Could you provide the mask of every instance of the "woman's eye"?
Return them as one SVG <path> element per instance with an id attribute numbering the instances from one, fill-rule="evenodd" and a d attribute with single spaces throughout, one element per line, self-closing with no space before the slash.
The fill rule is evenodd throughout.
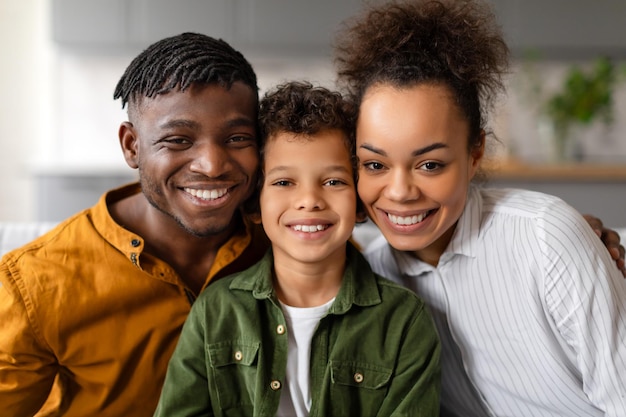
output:
<path id="1" fill-rule="evenodd" d="M 431 161 L 429 161 L 420 165 L 419 169 L 427 171 L 434 171 L 443 167 L 444 165 L 440 163 Z"/>
<path id="2" fill-rule="evenodd" d="M 285 187 L 286 186 L 290 185 L 290 182 L 287 180 L 278 180 L 273 182 L 272 185 L 277 186 Z"/>
<path id="3" fill-rule="evenodd" d="M 378 162 L 368 162 L 362 164 L 365 169 L 373 171 L 381 170 L 384 168 L 383 164 L 382 164 Z"/>

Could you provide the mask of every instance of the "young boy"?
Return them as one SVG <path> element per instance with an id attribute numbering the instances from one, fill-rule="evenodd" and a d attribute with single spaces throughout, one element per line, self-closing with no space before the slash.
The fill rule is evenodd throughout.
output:
<path id="1" fill-rule="evenodd" d="M 156 416 L 204 415 L 229 416 L 361 416 L 390 415 L 437 416 L 439 410 L 440 346 L 430 315 L 419 298 L 409 291 L 374 274 L 362 256 L 348 241 L 358 217 L 354 151 L 351 110 L 340 94 L 305 83 L 289 83 L 266 95 L 260 107 L 261 156 L 260 218 L 272 245 L 264 259 L 249 269 L 218 281 L 195 302 L 170 363 Z"/>

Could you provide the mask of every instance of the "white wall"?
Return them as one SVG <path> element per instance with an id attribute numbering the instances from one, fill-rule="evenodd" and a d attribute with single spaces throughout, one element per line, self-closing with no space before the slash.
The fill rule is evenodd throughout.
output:
<path id="1" fill-rule="evenodd" d="M 30 156 L 40 151 L 40 138 L 44 137 L 50 129 L 50 118 L 47 111 L 50 96 L 49 91 L 49 52 L 46 43 L 46 22 L 45 9 L 47 0 L 0 0 L 0 51 L 2 51 L 2 64 L 0 68 L 0 90 L 2 99 L 0 103 L 0 180 L 0 220 L 27 220 L 32 219 L 34 194 L 33 187 L 26 166 Z"/>
<path id="2" fill-rule="evenodd" d="M 47 18 L 47 0 L 0 0 L 0 49 L 3 53 L 0 77 L 2 100 L 0 107 L 0 175 L 4 180 L 0 182 L 0 221 L 35 221 L 35 191 L 32 175 L 38 173 L 92 169 L 128 171 L 122 158 L 117 139 L 118 124 L 126 118 L 119 102 L 112 99 L 114 86 L 133 56 L 78 52 L 60 48 L 49 41 L 49 30 Z M 511 83 L 511 89 L 499 108 L 500 112 L 496 124 L 498 134 L 508 148 L 498 150 L 505 154 L 512 149 L 519 155 L 530 160 L 542 160 L 546 157 L 537 151 L 541 148 L 531 111 L 522 104 L 521 93 L 524 88 L 514 79 Z M 301 61 L 272 59 L 248 56 L 257 72 L 262 92 L 271 86 L 290 79 L 306 79 L 331 87 L 335 79 L 331 61 L 310 59 Z M 618 97 L 617 136 L 596 146 L 596 159 L 626 162 L 626 94 L 622 88 Z M 563 63 L 547 63 L 540 69 L 545 80 L 558 79 L 564 68 Z"/>

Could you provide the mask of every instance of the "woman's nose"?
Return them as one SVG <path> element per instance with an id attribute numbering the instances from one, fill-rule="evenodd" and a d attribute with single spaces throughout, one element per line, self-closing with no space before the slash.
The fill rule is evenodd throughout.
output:
<path id="1" fill-rule="evenodd" d="M 419 198 L 420 194 L 420 190 L 418 186 L 415 182 L 413 176 L 408 172 L 398 170 L 390 177 L 390 181 L 385 188 L 386 197 L 391 200 L 400 202 Z"/>

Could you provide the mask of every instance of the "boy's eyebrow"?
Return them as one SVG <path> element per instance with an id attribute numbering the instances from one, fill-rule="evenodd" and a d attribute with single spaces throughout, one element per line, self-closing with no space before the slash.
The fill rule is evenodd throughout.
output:
<path id="1" fill-rule="evenodd" d="M 330 172 L 334 172 L 339 171 L 347 173 L 351 173 L 351 167 L 347 167 L 343 165 L 332 165 L 324 168 Z M 265 175 L 273 174 L 274 173 L 288 171 L 294 167 L 292 166 L 281 165 L 274 167 L 268 171 L 266 171 Z"/>
<path id="2" fill-rule="evenodd" d="M 411 156 L 416 157 L 427 153 L 434 150 L 448 147 L 448 145 L 440 142 L 436 142 L 425 147 L 418 149 L 411 152 Z M 387 153 L 383 150 L 366 143 L 359 147 L 365 149 L 382 156 L 387 156 Z"/>

